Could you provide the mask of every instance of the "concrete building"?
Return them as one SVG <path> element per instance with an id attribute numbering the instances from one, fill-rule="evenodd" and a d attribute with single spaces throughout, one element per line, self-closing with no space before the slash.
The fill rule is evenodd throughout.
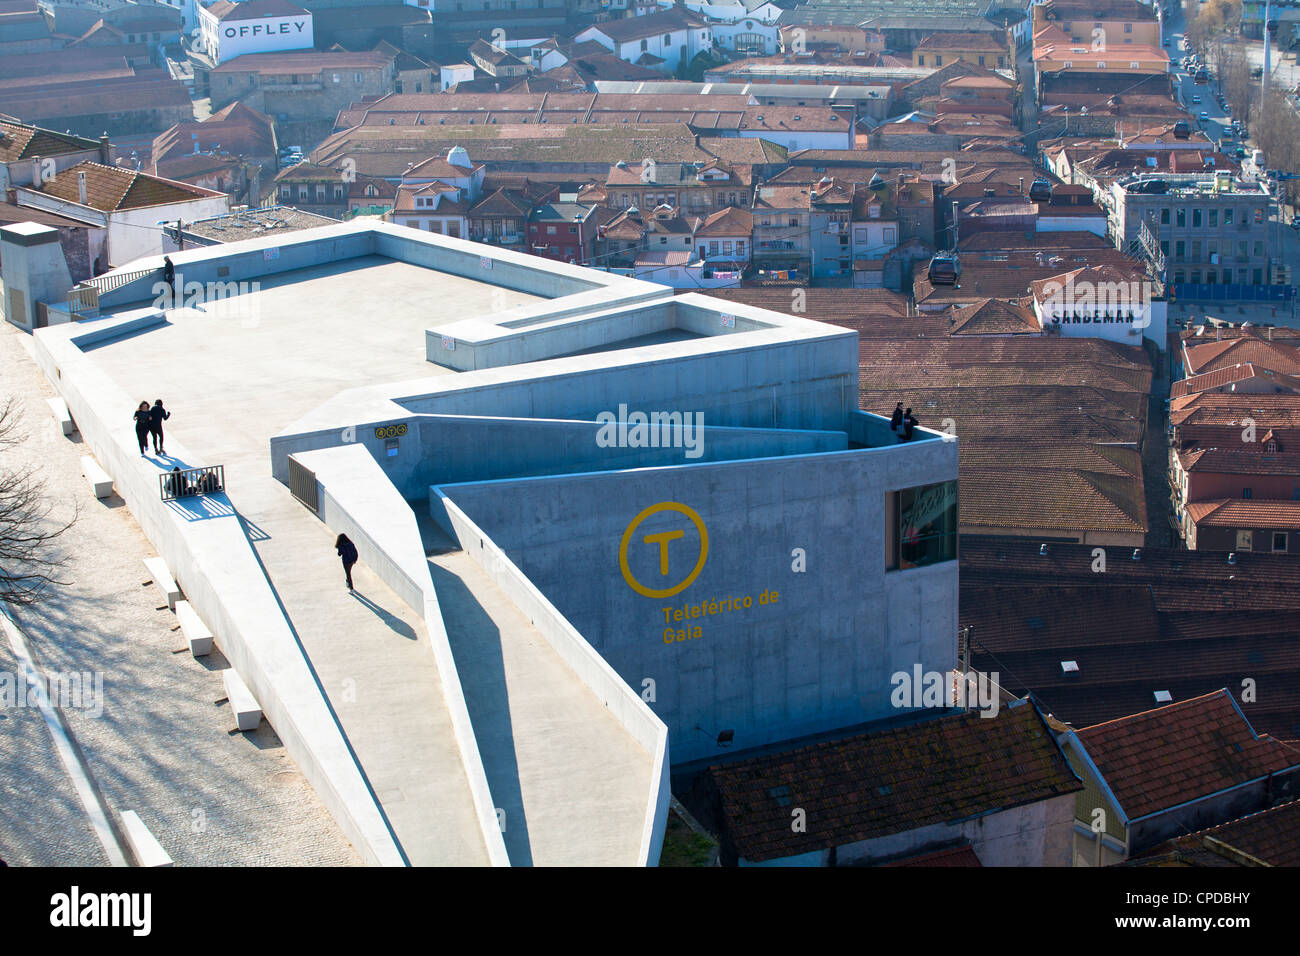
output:
<path id="1" fill-rule="evenodd" d="M 1269 284 L 1276 226 L 1277 200 L 1260 182 L 1237 177 L 1229 170 L 1208 175 L 1184 174 L 1126 177 L 1112 183 L 1110 193 L 1110 228 L 1118 249 L 1144 252 L 1141 237 L 1143 222 L 1157 247 L 1145 253 L 1150 257 L 1163 260 L 1164 274 L 1179 300 L 1209 297 L 1205 287 L 1218 285 L 1236 287 L 1225 298 L 1250 298 L 1245 289 Z"/>
<path id="2" fill-rule="evenodd" d="M 219 0 L 207 7 L 198 6 L 199 27 L 202 49 L 213 64 L 219 65 L 244 54 L 279 52 L 293 50 L 311 50 L 314 45 L 312 13 L 286 0 Z"/>
<path id="3" fill-rule="evenodd" d="M 646 865 L 657 861 L 668 813 L 670 762 L 712 757 L 727 740 L 745 749 L 897 715 L 888 675 L 917 666 L 941 672 L 956 665 L 956 443 L 925 427 L 901 445 L 881 417 L 857 411 L 858 341 L 853 331 L 483 245 L 369 220 L 177 252 L 177 282 L 230 293 L 173 308 L 158 304 L 161 257 L 143 258 L 97 282 L 96 318 L 37 330 L 35 357 L 75 419 L 87 453 L 95 456 L 294 759 L 365 861 L 384 865 Z M 167 450 L 189 464 L 224 464 L 227 491 L 185 501 L 160 500 L 161 463 L 140 456 L 124 414 L 136 392 L 178 396 Z M 71 315 L 51 271 L 26 252 L 44 234 L 36 226 L 5 237 L 6 292 Z M 345 532 L 361 552 L 356 594 L 344 588 L 332 542 Z M 642 442 L 641 412 L 655 412 L 656 440 Z"/>

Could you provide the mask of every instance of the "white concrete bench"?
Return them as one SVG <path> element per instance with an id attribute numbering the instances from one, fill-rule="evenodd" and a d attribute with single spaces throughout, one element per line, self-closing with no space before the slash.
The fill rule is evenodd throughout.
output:
<path id="1" fill-rule="evenodd" d="M 185 636 L 188 641 L 192 655 L 196 658 L 210 654 L 213 644 L 213 636 L 187 600 L 180 600 L 176 602 L 175 613 Z"/>
<path id="2" fill-rule="evenodd" d="M 254 731 L 260 722 L 262 715 L 260 706 L 253 695 L 232 667 L 222 671 L 227 699 L 236 718 L 237 726 L 240 731 Z"/>
<path id="3" fill-rule="evenodd" d="M 64 399 L 60 397 L 54 397 L 46 400 L 52 413 L 61 426 L 62 432 L 65 436 L 71 435 L 76 429 Z"/>
<path id="4" fill-rule="evenodd" d="M 167 568 L 165 561 L 161 557 L 145 558 L 143 562 L 154 582 L 165 595 L 170 609 L 175 610 L 177 601 L 181 598 L 180 590 Z"/>
<path id="5" fill-rule="evenodd" d="M 172 867 L 174 862 L 134 811 L 126 810 L 121 813 L 124 834 L 129 846 L 140 865 L 144 867 Z"/>
<path id="6" fill-rule="evenodd" d="M 91 456 L 81 456 L 82 471 L 96 497 L 101 499 L 111 496 L 113 492 L 113 480 Z"/>

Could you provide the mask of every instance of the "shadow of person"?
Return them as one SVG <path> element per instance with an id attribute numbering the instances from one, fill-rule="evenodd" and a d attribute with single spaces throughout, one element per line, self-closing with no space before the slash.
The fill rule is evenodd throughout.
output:
<path id="1" fill-rule="evenodd" d="M 387 625 L 392 630 L 411 640 L 417 640 L 418 636 L 414 629 L 406 622 L 354 589 L 351 594 L 358 602 L 369 609 Z"/>

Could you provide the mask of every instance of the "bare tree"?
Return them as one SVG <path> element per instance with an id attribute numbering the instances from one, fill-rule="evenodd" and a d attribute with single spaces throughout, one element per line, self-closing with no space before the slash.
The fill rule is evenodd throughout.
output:
<path id="1" fill-rule="evenodd" d="M 48 520 L 52 505 L 45 492 L 45 484 L 32 466 L 15 469 L 0 467 L 0 602 L 11 607 L 35 604 L 49 585 L 66 585 L 57 575 L 65 560 L 55 545 L 56 540 L 76 522 L 76 512 L 65 524 Z M 21 444 L 27 436 L 18 429 L 20 415 L 13 398 L 8 398 L 0 408 L 0 455 Z"/>

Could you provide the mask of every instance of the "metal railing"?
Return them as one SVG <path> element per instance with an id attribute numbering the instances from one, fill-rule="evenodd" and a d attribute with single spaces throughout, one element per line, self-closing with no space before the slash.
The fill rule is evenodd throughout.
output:
<path id="1" fill-rule="evenodd" d="M 225 492 L 224 466 L 217 465 L 183 469 L 177 468 L 159 475 L 161 500 L 166 501 Z"/>
<path id="2" fill-rule="evenodd" d="M 146 278 L 155 274 L 162 275 L 162 267 L 160 267 L 129 272 L 115 272 L 87 280 L 82 286 L 91 286 L 98 290 L 98 295 L 104 295 L 139 279 Z"/>
<path id="3" fill-rule="evenodd" d="M 292 495 L 315 513 L 319 514 L 318 486 L 314 472 L 299 463 L 292 455 L 288 457 L 289 486 Z"/>
<path id="4" fill-rule="evenodd" d="M 98 313 L 99 290 L 95 285 L 82 284 L 70 290 L 67 295 L 67 305 L 69 314 L 74 319 L 83 315 Z"/>

